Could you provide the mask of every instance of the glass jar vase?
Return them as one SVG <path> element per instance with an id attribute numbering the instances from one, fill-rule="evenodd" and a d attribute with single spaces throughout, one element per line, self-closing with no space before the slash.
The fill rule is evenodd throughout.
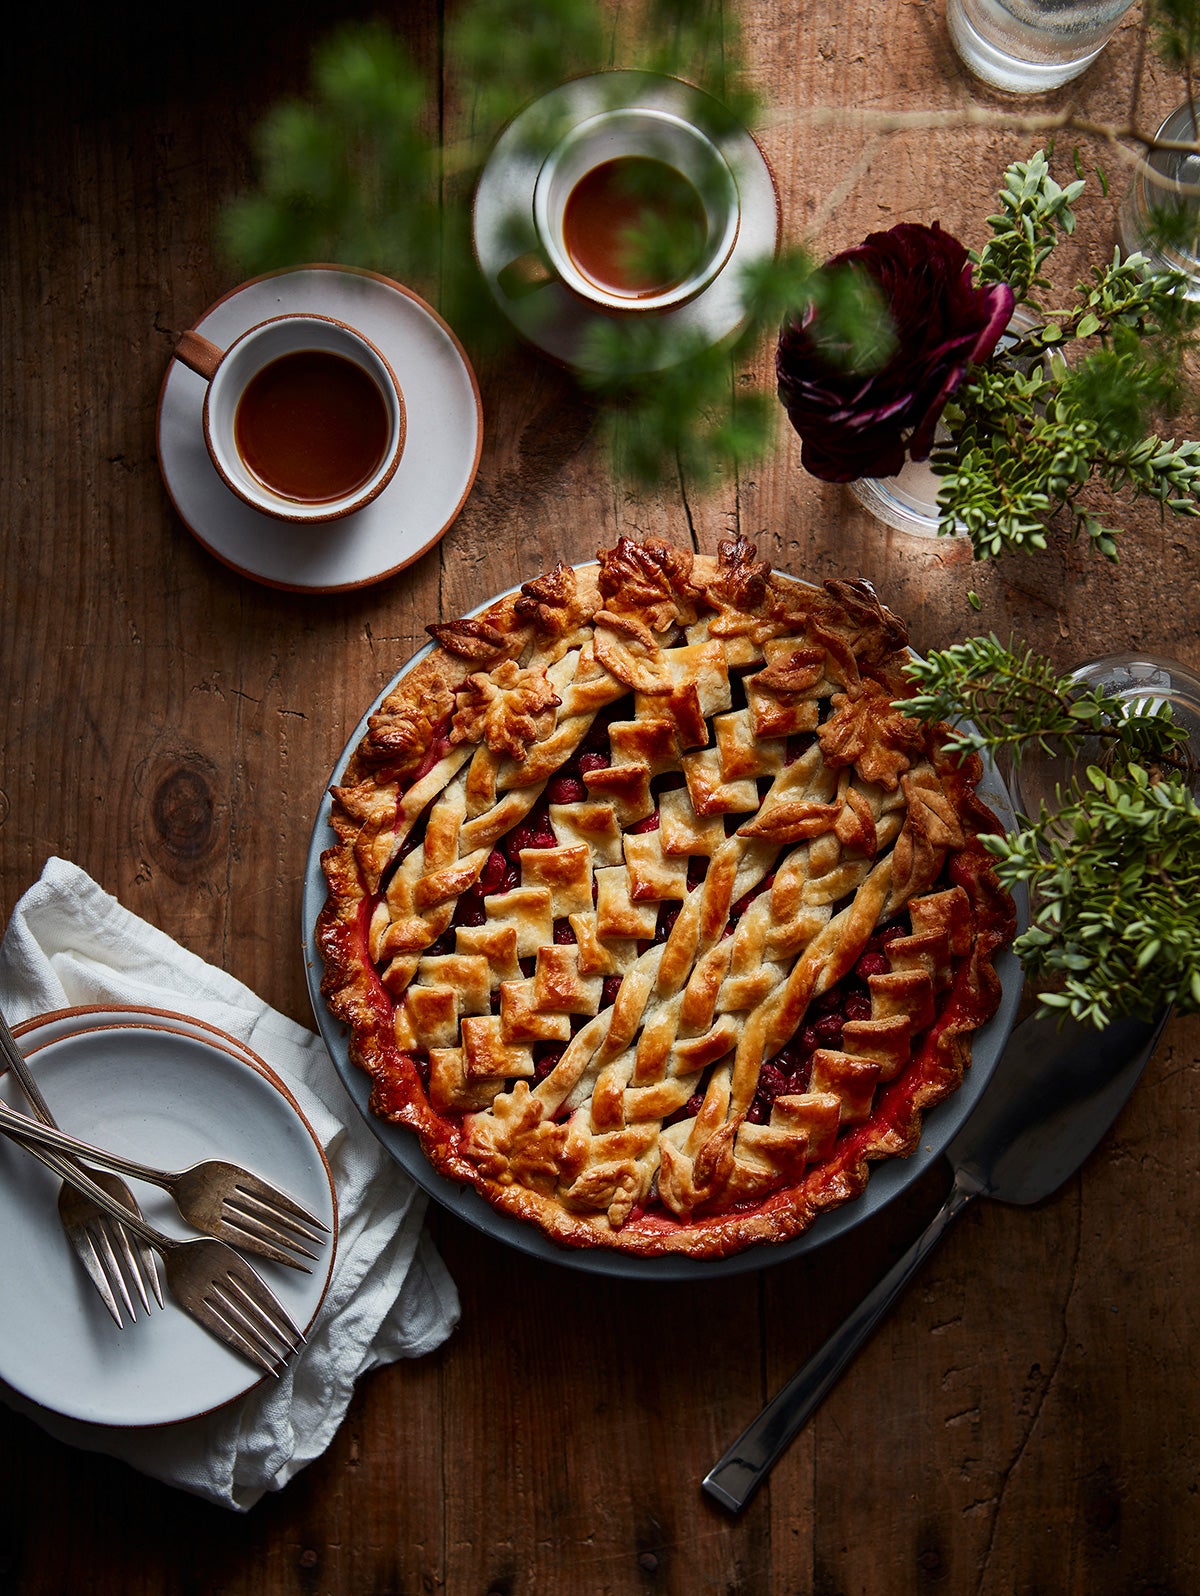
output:
<path id="1" fill-rule="evenodd" d="M 946 19 L 951 41 L 964 64 L 980 81 L 1011 94 L 1041 94 L 1056 88 L 1081 74 L 1098 56 L 1132 6 L 1134 0 L 947 0 Z"/>
<path id="2" fill-rule="evenodd" d="M 888 478 L 860 478 L 850 482 L 849 487 L 862 504 L 886 525 L 915 536 L 934 537 L 939 536 L 939 513 L 937 499 L 941 480 L 928 461 L 908 460 L 900 472 Z"/>
<path id="3" fill-rule="evenodd" d="M 886 525 L 915 536 L 939 537 L 940 515 L 937 500 L 942 479 L 929 462 L 908 459 L 899 473 L 885 478 L 865 477 L 852 480 L 848 486 L 861 503 Z M 1002 350 L 1009 347 L 1020 337 L 1038 324 L 1038 318 L 1024 305 L 1015 308 L 998 346 Z M 947 429 L 940 424 L 935 433 L 935 448 L 944 445 L 950 439 Z M 965 531 L 963 523 L 958 521 L 953 532 L 945 535 L 953 537 Z"/>
<path id="4" fill-rule="evenodd" d="M 1119 232 L 1125 254 L 1144 253 L 1154 271 L 1179 271 L 1190 279 L 1187 298 L 1200 300 L 1200 155 L 1192 150 L 1152 149 L 1144 168 L 1138 170 L 1119 212 Z M 1198 128 L 1191 103 L 1185 103 L 1168 116 L 1157 132 L 1156 139 L 1174 143 L 1198 142 Z M 1171 223 L 1169 240 L 1156 236 L 1155 211 Z"/>
<path id="5" fill-rule="evenodd" d="M 1086 663 L 1071 673 L 1073 680 L 1086 690 L 1098 687 L 1139 712 L 1169 704 L 1175 722 L 1187 730 L 1192 761 L 1200 763 L 1200 676 L 1178 661 L 1141 652 L 1119 652 Z M 1053 745 L 1029 744 L 1009 780 L 1017 810 L 1028 819 L 1036 819 L 1044 805 L 1051 814 L 1059 807 L 1058 791 L 1084 779 L 1087 768 L 1093 764 L 1103 768 L 1111 749 L 1111 740 L 1091 735 L 1075 757 L 1068 757 Z M 1200 768 L 1192 769 L 1192 793 L 1200 798 Z"/>

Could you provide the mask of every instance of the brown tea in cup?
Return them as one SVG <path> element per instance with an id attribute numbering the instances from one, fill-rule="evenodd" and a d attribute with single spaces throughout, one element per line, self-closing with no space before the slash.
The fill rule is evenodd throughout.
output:
<path id="1" fill-rule="evenodd" d="M 638 299 L 666 293 L 690 276 L 702 261 L 708 238 L 708 220 L 703 199 L 691 181 L 673 165 L 650 156 L 627 154 L 602 162 L 584 173 L 571 190 L 562 215 L 563 246 L 574 265 L 585 278 L 611 294 Z"/>
<path id="2" fill-rule="evenodd" d="M 361 509 L 386 489 L 399 463 L 406 436 L 406 405 L 394 372 L 380 351 L 357 329 L 315 312 L 296 312 L 271 318 L 249 329 L 224 350 L 194 329 L 182 334 L 174 356 L 208 383 L 202 411 L 205 441 L 214 467 L 231 491 L 253 508 L 282 521 L 311 523 L 337 520 Z"/>
<path id="3" fill-rule="evenodd" d="M 718 143 L 703 129 L 670 112 L 649 107 L 626 106 L 595 113 L 569 129 L 543 159 L 533 190 L 533 228 L 537 244 L 503 266 L 497 280 L 503 292 L 513 299 L 555 283 L 598 311 L 646 315 L 677 308 L 703 292 L 727 263 L 740 227 L 740 200 L 734 174 Z"/>
<path id="4" fill-rule="evenodd" d="M 361 365 L 333 351 L 309 348 L 283 354 L 262 367 L 247 383 L 236 408 L 234 431 L 235 445 L 244 464 L 268 489 L 286 499 L 312 504 L 328 503 L 353 494 L 371 479 L 383 462 L 389 443 L 390 420 L 386 401 L 376 382 Z"/>

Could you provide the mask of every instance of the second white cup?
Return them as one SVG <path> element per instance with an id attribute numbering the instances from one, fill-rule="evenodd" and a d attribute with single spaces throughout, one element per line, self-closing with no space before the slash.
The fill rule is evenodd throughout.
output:
<path id="1" fill-rule="evenodd" d="M 500 274 L 500 284 L 512 297 L 556 281 L 592 307 L 609 312 L 656 312 L 687 303 L 711 283 L 731 256 L 740 228 L 740 204 L 736 179 L 721 150 L 703 129 L 671 113 L 651 108 L 625 107 L 599 112 L 570 129 L 545 158 L 533 188 L 533 221 L 539 248 L 510 263 Z"/>

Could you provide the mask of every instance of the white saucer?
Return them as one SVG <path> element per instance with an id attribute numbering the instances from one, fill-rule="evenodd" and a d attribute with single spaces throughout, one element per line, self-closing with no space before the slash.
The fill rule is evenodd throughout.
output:
<path id="1" fill-rule="evenodd" d="M 187 527 L 212 554 L 242 574 L 269 585 L 292 590 L 329 592 L 364 586 L 390 576 L 413 562 L 442 536 L 457 516 L 475 479 L 482 443 L 482 414 L 477 380 L 456 337 L 432 308 L 411 291 L 383 276 L 336 266 L 312 265 L 276 273 L 247 282 L 217 302 L 194 325 L 203 335 L 222 347 L 262 320 L 289 312 L 312 311 L 346 321 L 360 330 L 387 356 L 405 396 L 408 428 L 404 453 L 390 485 L 369 505 L 342 520 L 310 526 L 281 523 L 245 504 L 225 486 L 212 463 L 203 436 L 204 379 L 172 359 L 163 381 L 158 410 L 158 451 L 163 477 L 174 506 Z"/>
<path id="2" fill-rule="evenodd" d="M 728 121 L 728 114 L 700 90 L 677 79 L 637 71 L 611 71 L 565 82 L 521 112 L 500 136 L 480 176 L 474 200 L 473 239 L 478 265 L 497 303 L 523 337 L 575 370 L 590 370 L 583 340 L 596 322 L 628 320 L 592 309 L 555 282 L 513 299 L 499 286 L 499 274 L 514 258 L 536 245 L 532 214 L 534 184 L 549 145 L 576 123 L 616 104 L 666 110 L 711 127 Z M 656 315 L 658 324 L 713 345 L 735 332 L 745 323 L 746 309 L 740 283 L 744 267 L 774 256 L 779 237 L 779 205 L 773 178 L 762 150 L 748 131 L 736 126 L 714 138 L 735 174 L 741 201 L 741 225 L 730 259 L 709 288 L 683 307 Z"/>
<path id="3" fill-rule="evenodd" d="M 320 1142 L 279 1078 L 249 1048 L 197 1021 L 153 1010 L 85 1009 L 55 1012 L 16 1029 L 20 1043 L 62 1127 L 160 1168 L 179 1169 L 208 1156 L 232 1158 L 272 1180 L 330 1226 L 328 1244 L 311 1275 L 255 1257 L 251 1262 L 303 1331 L 311 1325 L 327 1290 L 336 1246 L 336 1196 Z M 66 1243 L 56 1214 L 57 1178 L 6 1138 L 0 1146 L 0 1182 L 6 1219 L 0 1230 L 0 1276 L 21 1286 L 7 1292 L 0 1324 L 0 1378 L 29 1399 L 70 1418 L 122 1428 L 162 1424 L 198 1416 L 239 1397 L 266 1378 L 195 1323 L 167 1295 L 166 1306 L 119 1330 Z M 192 1235 L 166 1193 L 143 1182 L 130 1182 L 149 1221 L 170 1235 Z M 0 1077 L 0 1095 L 24 1112 L 29 1108 L 18 1086 L 7 1073 Z"/>

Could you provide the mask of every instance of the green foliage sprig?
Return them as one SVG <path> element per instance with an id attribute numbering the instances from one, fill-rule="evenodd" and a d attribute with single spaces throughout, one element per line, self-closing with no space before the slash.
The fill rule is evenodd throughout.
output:
<path id="1" fill-rule="evenodd" d="M 1185 1011 L 1200 1011 L 1200 810 L 1192 791 L 1195 769 L 1186 733 L 1163 701 L 1129 701 L 1056 673 L 1049 661 L 1027 649 L 1008 648 L 990 636 L 975 637 L 911 663 L 909 673 L 920 690 L 897 706 L 919 720 L 955 723 L 948 749 L 1010 755 L 1016 763 L 1030 745 L 1072 761 L 1103 751 L 1103 762 L 1088 764 L 1082 777 L 1060 785 L 1054 809 L 1044 803 L 1020 832 L 983 838 L 1005 887 L 1027 886 L 1033 907 L 1032 924 L 1015 942 L 1015 951 L 1030 976 L 1050 982 L 1039 994 L 1042 1009 L 1101 1026 L 1119 1014 L 1146 1013 L 1170 1003 Z"/>
<path id="2" fill-rule="evenodd" d="M 439 194 L 442 166 L 434 130 L 428 126 L 429 89 L 404 42 L 380 23 L 339 31 L 314 51 L 310 97 L 275 105 L 255 132 L 258 188 L 227 203 L 221 218 L 221 242 L 235 263 L 252 274 L 313 261 L 331 261 L 384 271 L 426 284 L 439 265 L 441 229 Z"/>
<path id="3" fill-rule="evenodd" d="M 1194 64 L 1200 53 L 1200 7 L 1195 0 L 1150 0 L 1145 9 L 1157 52 L 1163 61 L 1172 69 L 1184 73 L 1189 83 L 1189 96 Z"/>
<path id="4" fill-rule="evenodd" d="M 1072 206 L 1085 190 L 1084 180 L 1078 179 L 1063 190 L 1051 176 L 1044 152 L 1038 152 L 1030 161 L 1014 163 L 1006 172 L 998 199 L 999 211 L 987 219 L 994 237 L 975 255 L 977 281 L 983 284 L 1009 284 L 1018 304 L 1024 303 L 1036 289 L 1048 289 L 1052 286 L 1041 270 L 1056 246 L 1059 231 L 1070 237 L 1077 223 Z"/>
<path id="5" fill-rule="evenodd" d="M 590 339 L 588 366 L 580 381 L 607 402 L 603 419 L 614 461 L 623 477 L 646 485 L 661 481 L 667 472 L 679 472 L 691 481 L 704 482 L 720 469 L 759 457 L 773 436 L 779 410 L 773 394 L 738 385 L 735 374 L 768 329 L 776 330 L 789 308 L 807 300 L 820 306 L 820 321 L 841 359 L 863 371 L 884 362 L 890 350 L 890 324 L 872 281 L 863 274 L 818 272 L 806 251 L 792 248 L 746 268 L 741 285 L 746 318 L 742 331 L 724 344 L 712 345 L 703 334 L 682 335 L 660 319 L 640 319 L 631 323 L 597 322 Z"/>
<path id="6" fill-rule="evenodd" d="M 515 337 L 474 265 L 470 232 L 471 189 L 495 137 L 516 112 L 567 78 L 617 65 L 683 77 L 707 92 L 735 124 L 752 126 L 759 107 L 750 93 L 731 7 L 684 0 L 642 0 L 632 41 L 624 36 L 627 14 L 595 0 L 465 0 L 444 32 L 444 81 L 469 86 L 470 104 L 443 104 L 441 88 L 393 31 L 378 23 L 344 28 L 315 51 L 309 94 L 275 107 L 257 131 L 255 187 L 226 206 L 220 233 L 230 259 L 248 274 L 325 259 L 397 276 L 436 302 L 477 358 L 504 348 Z M 946 413 L 949 439 L 932 463 L 944 476 L 940 503 L 943 531 L 966 526 L 978 558 L 1046 545 L 1046 524 L 1059 513 L 1102 554 L 1116 558 L 1117 535 L 1081 497 L 1089 481 L 1194 516 L 1200 499 L 1199 446 L 1161 438 L 1149 420 L 1175 396 L 1181 339 L 1194 323 L 1177 277 L 1147 277 L 1141 258 L 1115 259 L 1064 308 L 1040 312 L 1035 296 L 1052 290 L 1045 270 L 1060 236 L 1071 234 L 1083 181 L 1058 186 L 1041 154 L 1010 168 L 977 267 L 981 281 L 1008 281 L 1040 323 L 986 365 L 972 369 Z M 744 330 L 716 354 L 664 329 L 596 330 L 593 387 L 622 472 L 646 484 L 682 472 L 701 479 L 759 458 L 774 440 L 779 411 L 736 375 L 790 310 L 810 302 L 819 279 L 799 249 L 759 265 L 746 289 Z M 1158 49 L 1190 73 L 1200 26 L 1198 0 L 1155 0 L 1150 10 Z M 883 342 L 879 319 L 842 280 L 843 323 L 858 321 L 878 354 Z M 446 143 L 443 123 L 462 130 Z"/>
<path id="7" fill-rule="evenodd" d="M 978 560 L 1017 550 L 1046 548 L 1048 523 L 1064 516 L 1070 531 L 1109 559 L 1117 559 L 1117 532 L 1082 495 L 1096 479 L 1113 494 L 1155 499 L 1165 509 L 1190 517 L 1200 515 L 1200 443 L 1161 438 L 1152 420 L 1179 400 L 1183 351 L 1200 314 L 1186 296 L 1187 279 L 1179 273 L 1152 273 L 1144 256 L 1114 257 L 1076 289 L 1073 302 L 1047 309 L 1035 297 L 1053 290 L 1045 269 L 1059 238 L 1075 231 L 1074 205 L 1085 188 L 1081 179 L 1063 188 L 1052 178 L 1044 152 L 1007 169 L 998 213 L 988 219 L 994 236 L 974 257 L 981 283 L 1009 282 L 1019 308 L 1012 337 L 985 363 L 970 369 L 942 415 L 947 435 L 931 458 L 942 479 L 938 499 L 941 532 L 966 529 Z"/>
<path id="8" fill-rule="evenodd" d="M 1027 884 L 1035 907 L 1033 923 L 1016 941 L 1015 950 L 1030 975 L 1051 977 L 1057 984 L 1039 993 L 1043 1011 L 1060 1011 L 1082 1022 L 1102 1026 L 1121 1014 L 1148 1014 L 1169 1003 L 1187 1013 L 1200 1011 L 1200 809 L 1182 778 L 1153 779 L 1144 768 L 1131 763 L 1117 776 L 1089 766 L 1085 786 L 1066 797 L 1051 818 L 1015 835 L 983 839 L 997 860 L 997 874 L 1004 885 Z"/>
<path id="9" fill-rule="evenodd" d="M 952 752 L 977 752 L 994 758 L 1006 752 L 1017 765 L 1028 745 L 1073 760 L 1086 752 L 1091 739 L 1109 743 L 1119 756 L 1153 762 L 1186 772 L 1190 767 L 1187 731 L 1172 718 L 1169 705 L 1160 699 L 1128 700 L 1056 672 L 1051 662 L 1030 649 L 1006 646 L 991 634 L 973 637 L 910 663 L 908 673 L 922 690 L 897 705 L 904 713 L 931 723 L 946 721 L 955 727 L 946 747 Z"/>
<path id="10" fill-rule="evenodd" d="M 309 95 L 273 108 L 256 134 L 256 187 L 226 205 L 221 238 L 234 264 L 250 275 L 318 259 L 362 267 L 401 279 L 435 302 L 476 358 L 501 353 L 516 337 L 473 261 L 470 214 L 473 185 L 496 137 L 515 113 L 570 77 L 615 66 L 679 76 L 708 93 L 729 124 L 752 125 L 758 102 L 744 87 L 739 34 L 726 6 L 696 6 L 693 0 L 647 0 L 636 40 L 626 40 L 601 0 L 467 0 L 445 32 L 447 81 L 472 86 L 469 107 L 446 106 L 401 39 L 380 23 L 351 27 L 334 34 L 314 54 Z M 761 457 L 774 438 L 778 413 L 764 395 L 749 393 L 736 381 L 736 369 L 780 322 L 783 306 L 804 300 L 813 268 L 804 251 L 796 249 L 758 263 L 744 286 L 745 322 L 739 335 L 717 349 L 663 321 L 595 327 L 583 382 L 596 396 L 620 473 L 646 486 L 681 472 L 700 482 Z M 875 328 L 858 284 L 845 282 L 832 291 L 843 299 L 842 323 Z M 460 139 L 442 142 L 442 117 L 466 130 Z"/>

